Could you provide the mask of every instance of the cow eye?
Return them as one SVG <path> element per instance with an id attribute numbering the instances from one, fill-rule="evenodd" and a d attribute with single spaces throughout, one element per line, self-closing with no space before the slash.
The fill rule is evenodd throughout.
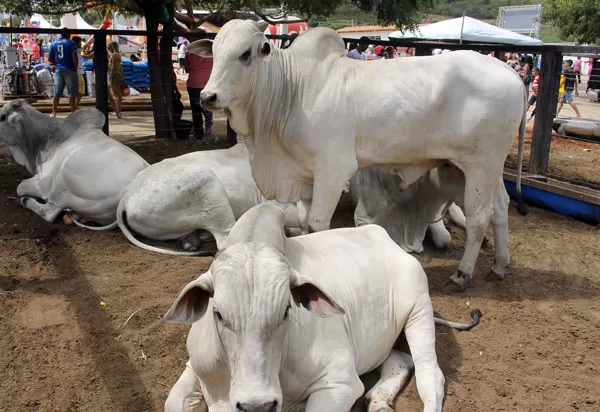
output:
<path id="1" fill-rule="evenodd" d="M 251 53 L 251 49 L 249 49 L 241 55 L 240 58 L 241 61 L 244 62 L 248 61 L 248 60 L 250 57 Z"/>
<path id="2" fill-rule="evenodd" d="M 0 122 L 2 122 L 6 121 L 6 115 L 4 114 L 3 113 L 0 117 Z"/>
<path id="3" fill-rule="evenodd" d="M 218 311 L 214 311 L 214 313 L 217 319 L 221 322 L 223 322 L 223 320 L 222 316 Z"/>

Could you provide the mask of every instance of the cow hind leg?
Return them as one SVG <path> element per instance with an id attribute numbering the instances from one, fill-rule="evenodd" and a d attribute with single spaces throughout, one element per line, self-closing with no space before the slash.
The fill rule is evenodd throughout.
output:
<path id="1" fill-rule="evenodd" d="M 394 412 L 393 405 L 394 399 L 407 382 L 414 367 L 411 357 L 403 352 L 392 350 L 389 356 L 379 368 L 380 374 L 380 379 L 376 384 L 365 396 L 367 404 L 367 412 Z"/>
<path id="2" fill-rule="evenodd" d="M 510 257 L 508 245 L 509 241 L 508 236 L 508 211 L 510 199 L 507 193 L 502 178 L 499 183 L 494 194 L 493 207 L 493 213 L 491 221 L 494 232 L 494 241 L 495 253 L 494 266 L 486 279 L 491 280 L 503 280 L 506 274 L 506 270 L 510 263 Z"/>
<path id="3" fill-rule="evenodd" d="M 208 407 L 203 396 L 200 381 L 188 361 L 185 369 L 174 386 L 172 388 L 165 403 L 165 412 L 208 412 Z"/>
<path id="4" fill-rule="evenodd" d="M 33 212 L 48 222 L 53 222 L 64 209 L 55 204 L 48 202 L 42 203 L 35 199 L 30 197 L 25 196 L 20 198 L 20 202 L 21 206 Z"/>
<path id="5" fill-rule="evenodd" d="M 445 380 L 442 372 L 438 365 L 435 347 L 435 326 L 432 306 L 430 298 L 428 294 L 423 294 L 416 302 L 407 320 L 405 327 L 405 334 L 414 364 L 417 389 L 420 397 L 424 405 L 424 412 L 440 412 L 442 408 L 444 396 L 444 388 Z"/>
<path id="6" fill-rule="evenodd" d="M 485 167 L 475 168 L 465 171 L 466 180 L 465 195 L 465 209 L 467 238 L 464 252 L 460 262 L 456 273 L 451 277 L 451 281 L 460 289 L 463 290 L 469 285 L 481 247 L 484 238 L 493 213 L 493 206 L 494 194 L 496 190 L 497 182 L 495 178 L 490 182 L 491 173 L 484 173 Z"/>

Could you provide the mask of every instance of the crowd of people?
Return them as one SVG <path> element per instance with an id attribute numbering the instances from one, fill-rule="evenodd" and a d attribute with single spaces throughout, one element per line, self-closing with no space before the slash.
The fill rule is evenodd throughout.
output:
<path id="1" fill-rule="evenodd" d="M 539 92 L 540 80 L 540 66 L 541 62 L 539 58 L 535 61 L 532 55 L 526 55 L 520 56 L 516 53 L 512 53 L 502 59 L 520 75 L 526 88 L 528 98 L 527 111 L 536 103 Z M 556 115 L 558 116 L 565 102 L 569 104 L 576 114 L 576 118 L 581 118 L 581 114 L 573 98 L 579 95 L 578 85 L 581 84 L 581 76 L 582 62 L 580 57 L 577 57 L 575 61 L 568 59 L 563 62 L 563 68 L 561 73 L 559 91 L 559 101 Z M 535 115 L 535 107 L 529 118 L 530 121 Z"/>

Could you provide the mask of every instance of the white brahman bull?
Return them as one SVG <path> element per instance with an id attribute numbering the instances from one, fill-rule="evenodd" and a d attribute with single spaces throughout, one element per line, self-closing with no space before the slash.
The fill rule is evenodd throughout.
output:
<path id="1" fill-rule="evenodd" d="M 464 196 L 464 178 L 461 171 L 448 163 L 429 171 L 406 189 L 401 188 L 402 180 L 390 169 L 372 167 L 359 170 L 350 182 L 353 201 L 356 207 L 354 215 L 355 223 L 357 227 L 369 224 L 377 224 L 383 227 L 394 241 L 405 251 L 419 253 L 423 251 L 423 241 L 428 229 L 431 234 L 435 246 L 441 249 L 449 247 L 451 243 L 451 236 L 444 224 L 444 218 L 447 212 L 452 222 L 465 229 L 465 215 L 455 201 L 461 203 Z"/>
<path id="2" fill-rule="evenodd" d="M 444 378 L 436 359 L 434 319 L 427 278 L 419 262 L 396 245 L 381 227 L 375 225 L 331 230 L 292 238 L 284 236 L 285 212 L 275 204 L 261 204 L 247 211 L 232 228 L 224 249 L 218 253 L 209 270 L 184 287 L 166 315 L 167 321 L 192 324 L 187 341 L 189 360 L 184 371 L 170 392 L 165 404 L 166 412 L 202 411 L 217 412 L 347 412 L 365 390 L 359 376 L 379 368 L 382 377 L 366 397 L 370 400 L 369 411 L 389 411 L 395 397 L 407 379 L 414 362 L 418 390 L 427 412 L 441 412 L 444 395 Z M 391 349 L 403 329 L 413 358 Z M 440 320 L 436 322 L 468 331 L 477 324 L 482 313 L 473 310 L 473 324 L 466 325 Z"/>
<path id="3" fill-rule="evenodd" d="M 518 130 L 520 139 L 519 156 L 521 161 L 525 121 L 525 88 L 518 74 L 501 62 L 471 51 L 461 51 L 435 56 L 360 62 L 344 56 L 344 43 L 335 31 L 325 28 L 314 28 L 300 35 L 287 50 L 275 49 L 263 33 L 267 22 L 232 20 L 223 26 L 213 41 L 205 39 L 192 43 L 188 52 L 215 59 L 211 76 L 200 97 L 208 109 L 224 109 L 234 130 L 243 136 L 250 151 L 253 176 L 265 198 L 285 203 L 302 200 L 308 213 L 304 231 L 319 231 L 328 229 L 343 187 L 358 169 L 374 166 L 393 168 L 406 187 L 432 168 L 449 161 L 463 171 L 466 180 L 464 198 L 467 238 L 465 252 L 451 280 L 460 287 L 466 287 L 472 276 L 485 231 L 491 220 L 495 234 L 495 263 L 491 271 L 499 278 L 503 278 L 509 263 L 508 234 L 508 197 L 502 179 L 504 161 Z M 517 188 L 520 189 L 520 162 Z"/>
<path id="4" fill-rule="evenodd" d="M 33 177 L 20 183 L 16 189 L 22 206 L 32 211 L 47 221 L 52 222 L 64 211 L 73 212 L 85 219 L 106 226 L 102 227 L 86 226 L 74 220 L 77 225 L 96 230 L 116 228 L 116 209 L 122 194 L 127 186 L 139 172 L 147 167 L 148 163 L 128 147 L 104 134 L 102 130 L 105 120 L 104 115 L 96 108 L 85 108 L 72 113 L 65 119 L 55 119 L 36 110 L 24 101 L 16 100 L 5 105 L 0 112 L 0 138 L 8 147 L 16 162 L 26 167 Z"/>
<path id="5" fill-rule="evenodd" d="M 218 249 L 222 249 L 229 232 L 238 218 L 253 206 L 265 201 L 256 185 L 251 173 L 248 150 L 244 143 L 238 143 L 229 149 L 200 151 L 164 160 L 150 166 L 138 174 L 125 191 L 118 206 L 117 215 L 118 225 L 128 240 L 140 248 L 158 253 L 187 256 L 211 254 L 213 253 L 197 251 L 204 242 L 214 237 Z M 181 244 L 186 252 L 170 250 L 149 245 L 135 238 L 129 228 L 148 239 L 165 240 L 181 239 Z M 295 205 L 280 205 L 288 213 L 287 230 L 300 232 Z"/>

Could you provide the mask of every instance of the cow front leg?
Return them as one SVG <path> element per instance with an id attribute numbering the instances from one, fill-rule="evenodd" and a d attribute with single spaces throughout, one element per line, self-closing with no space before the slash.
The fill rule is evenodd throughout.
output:
<path id="1" fill-rule="evenodd" d="M 48 222 L 52 223 L 64 209 L 64 208 L 50 202 L 42 203 L 35 199 L 30 197 L 25 196 L 20 198 L 20 205 L 25 208 L 33 212 Z"/>
<path id="2" fill-rule="evenodd" d="M 376 385 L 364 396 L 368 406 L 368 412 L 394 412 L 393 403 L 396 396 L 408 380 L 414 367 L 413 361 L 410 356 L 402 352 L 392 350 L 389 356 L 379 368 L 380 378 Z"/>
<path id="3" fill-rule="evenodd" d="M 31 178 L 23 180 L 17 187 L 17 194 L 19 198 L 26 197 L 32 197 L 36 198 L 43 199 L 44 197 L 39 187 L 39 178 L 37 175 Z"/>
<path id="4" fill-rule="evenodd" d="M 332 218 L 348 180 L 356 173 L 358 165 L 355 158 L 347 164 L 338 165 L 333 162 L 329 162 L 328 167 L 319 167 L 315 170 L 314 177 L 312 203 L 308 215 L 308 233 L 321 231 L 329 229 Z"/>
<path id="5" fill-rule="evenodd" d="M 309 395 L 306 407 L 305 412 L 346 412 L 350 411 L 356 401 L 364 393 L 364 386 L 359 377 L 354 373 L 349 372 L 346 378 L 351 380 L 347 382 L 334 382 L 328 381 L 326 389 L 319 389 Z"/>
<path id="6" fill-rule="evenodd" d="M 208 407 L 204 399 L 200 381 L 188 361 L 185 369 L 174 386 L 172 388 L 165 403 L 165 412 L 208 412 Z"/>
<path id="7" fill-rule="evenodd" d="M 424 405 L 424 412 L 440 412 L 442 408 L 444 396 L 444 388 L 445 380 L 442 372 L 438 365 L 435 347 L 435 326 L 432 306 L 430 298 L 427 293 L 418 298 L 407 320 L 405 327 L 405 333 L 410 350 L 415 369 L 416 384 L 419 395 Z"/>
<path id="8" fill-rule="evenodd" d="M 497 184 L 497 179 L 490 173 L 485 173 L 485 167 L 465 171 L 466 181 L 465 194 L 465 209 L 467 238 L 464 252 L 460 262 L 456 273 L 451 277 L 451 280 L 459 289 L 463 290 L 469 285 L 480 250 L 484 238 L 492 216 L 493 210 L 493 199 Z"/>

